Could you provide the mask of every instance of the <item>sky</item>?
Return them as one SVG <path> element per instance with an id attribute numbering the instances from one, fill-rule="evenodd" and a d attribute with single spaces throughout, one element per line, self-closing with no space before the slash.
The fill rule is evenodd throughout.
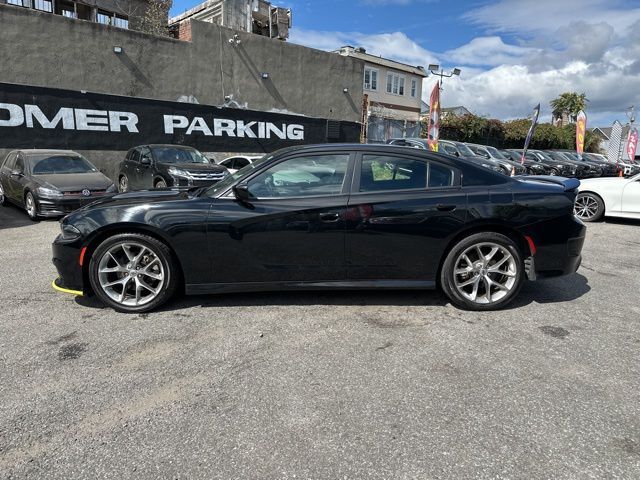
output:
<path id="1" fill-rule="evenodd" d="M 610 126 L 614 119 L 627 123 L 625 110 L 633 104 L 640 111 L 640 0 L 309 0 L 275 0 L 274 4 L 292 9 L 293 23 L 289 42 L 329 51 L 344 45 L 363 46 L 370 53 L 414 65 L 440 64 L 448 72 L 455 66 L 462 70 L 460 77 L 444 79 L 443 107 L 463 105 L 475 114 L 503 120 L 528 117 L 537 103 L 541 103 L 541 121 L 551 121 L 550 101 L 562 92 L 573 91 L 586 94 L 589 126 Z M 173 16 L 198 4 L 200 0 L 174 0 Z M 423 99 L 427 100 L 437 77 L 431 76 L 424 81 Z"/>

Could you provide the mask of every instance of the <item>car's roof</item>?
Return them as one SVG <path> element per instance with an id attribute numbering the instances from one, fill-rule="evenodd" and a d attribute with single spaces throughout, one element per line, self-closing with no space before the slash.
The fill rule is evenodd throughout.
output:
<path id="1" fill-rule="evenodd" d="M 188 145 L 167 144 L 148 144 L 146 145 L 140 145 L 142 146 L 146 146 L 150 148 L 174 148 L 191 149 L 195 150 L 195 148 Z"/>
<path id="2" fill-rule="evenodd" d="M 19 150 L 15 150 L 15 152 L 19 152 L 24 154 L 28 156 L 35 155 L 61 154 L 77 156 L 81 156 L 80 154 L 74 151 L 70 150 L 45 149 L 44 149 L 23 149 Z"/>

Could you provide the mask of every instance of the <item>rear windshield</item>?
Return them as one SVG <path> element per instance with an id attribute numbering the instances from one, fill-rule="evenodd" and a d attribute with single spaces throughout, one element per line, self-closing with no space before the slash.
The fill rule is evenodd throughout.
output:
<path id="1" fill-rule="evenodd" d="M 170 147 L 155 147 L 152 149 L 156 160 L 161 163 L 170 164 L 198 163 L 203 164 L 207 164 L 211 162 L 200 152 L 194 149 L 189 149 Z"/>
<path id="2" fill-rule="evenodd" d="M 30 166 L 33 175 L 62 174 L 71 174 L 97 172 L 97 169 L 81 156 L 55 155 L 39 156 L 33 156 L 28 158 L 28 162 Z"/>

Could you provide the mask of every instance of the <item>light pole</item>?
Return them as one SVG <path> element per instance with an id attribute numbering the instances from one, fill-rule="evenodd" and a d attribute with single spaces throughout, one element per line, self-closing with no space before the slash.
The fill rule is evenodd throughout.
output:
<path id="1" fill-rule="evenodd" d="M 447 73 L 440 69 L 440 65 L 436 64 L 429 64 L 428 69 L 432 74 L 441 77 L 439 82 L 440 86 L 440 91 L 443 91 L 443 78 L 449 78 L 453 76 L 459 76 L 461 72 L 460 68 L 455 68 Z"/>

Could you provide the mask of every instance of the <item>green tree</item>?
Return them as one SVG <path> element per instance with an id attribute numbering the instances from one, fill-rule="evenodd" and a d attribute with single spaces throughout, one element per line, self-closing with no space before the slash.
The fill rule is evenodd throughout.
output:
<path id="1" fill-rule="evenodd" d="M 148 0 L 148 5 L 144 16 L 138 29 L 139 30 L 145 33 L 162 36 L 169 36 L 168 23 L 168 14 L 173 2 L 172 0 Z"/>
<path id="2" fill-rule="evenodd" d="M 549 103 L 552 108 L 552 114 L 554 119 L 563 119 L 564 115 L 565 115 L 569 118 L 570 122 L 575 122 L 578 112 L 585 109 L 587 100 L 585 92 L 580 94 L 574 92 L 564 92 Z"/>

